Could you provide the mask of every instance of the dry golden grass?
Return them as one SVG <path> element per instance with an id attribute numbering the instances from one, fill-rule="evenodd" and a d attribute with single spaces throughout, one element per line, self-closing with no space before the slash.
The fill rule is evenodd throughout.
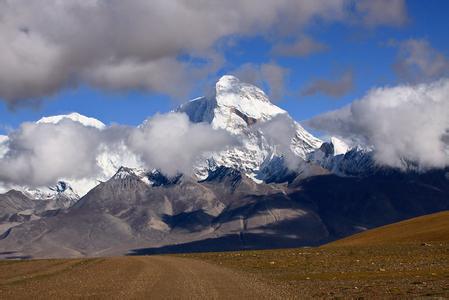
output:
<path id="1" fill-rule="evenodd" d="M 281 287 L 288 294 L 298 298 L 360 298 L 358 297 L 381 299 L 388 297 L 449 297 L 449 242 L 427 246 L 415 244 L 368 246 L 330 247 L 326 248 L 308 248 L 217 253 L 186 254 L 185 257 L 203 260 L 239 271 L 250 274 L 265 281 L 267 285 Z"/>
<path id="2" fill-rule="evenodd" d="M 309 297 L 354 298 L 365 297 L 369 298 L 402 297 L 449 297 L 449 212 L 443 212 L 409 220 L 372 230 L 317 248 L 310 248 L 218 253 L 190 254 L 185 256 L 207 261 L 262 277 L 269 284 L 282 287 L 290 294 L 300 298 Z"/>
<path id="3" fill-rule="evenodd" d="M 345 246 L 350 246 L 361 245 L 365 246 L 370 245 L 377 245 L 397 243 L 414 243 L 449 242 L 449 211 L 442 212 L 423 216 L 388 225 L 357 234 L 341 240 L 325 245 L 325 247 Z"/>

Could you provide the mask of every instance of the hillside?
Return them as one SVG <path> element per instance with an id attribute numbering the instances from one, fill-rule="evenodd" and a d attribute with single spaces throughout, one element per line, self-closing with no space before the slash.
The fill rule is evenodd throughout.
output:
<path id="1" fill-rule="evenodd" d="M 378 245 L 396 243 L 413 243 L 436 242 L 449 242 L 449 210 L 437 213 L 423 216 L 384 226 L 363 232 L 325 245 L 324 247 L 335 246 L 356 246 Z"/>

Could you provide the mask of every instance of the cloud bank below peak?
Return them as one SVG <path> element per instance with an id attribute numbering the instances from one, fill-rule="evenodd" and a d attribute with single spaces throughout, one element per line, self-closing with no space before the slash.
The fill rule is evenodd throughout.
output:
<path id="1" fill-rule="evenodd" d="M 83 124 L 79 119 L 73 118 L 73 114 L 66 117 L 49 118 L 42 122 L 35 123 L 31 122 L 24 123 L 16 130 L 10 133 L 8 137 L 0 136 L 0 182 L 9 185 L 36 187 L 49 186 L 53 185 L 59 180 L 107 180 L 115 173 L 120 166 L 113 163 L 126 163 L 127 167 L 151 169 L 156 168 L 168 175 L 175 175 L 179 173 L 190 174 L 196 161 L 206 152 L 224 150 L 228 146 L 237 144 L 233 136 L 222 130 L 215 130 L 208 124 L 195 124 L 190 122 L 188 117 L 183 113 L 168 113 L 150 118 L 142 125 L 136 128 L 116 125 L 105 127 L 91 126 L 91 123 Z"/>
<path id="2" fill-rule="evenodd" d="M 449 79 L 445 78 L 434 82 L 415 85 L 404 85 L 373 89 L 362 98 L 341 109 L 320 115 L 308 121 L 308 125 L 316 129 L 374 147 L 374 158 L 378 164 L 401 168 L 407 167 L 410 163 L 415 164 L 422 170 L 433 168 L 441 168 L 449 166 L 449 97 Z"/>

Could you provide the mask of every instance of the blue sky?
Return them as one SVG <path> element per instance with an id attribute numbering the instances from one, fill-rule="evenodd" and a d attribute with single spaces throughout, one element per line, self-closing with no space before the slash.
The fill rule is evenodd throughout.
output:
<path id="1" fill-rule="evenodd" d="M 449 8 L 449 1 L 441 0 L 418 1 L 405 1 L 407 21 L 402 24 L 381 24 L 369 26 L 348 22 L 309 22 L 306 27 L 301 27 L 301 34 L 326 45 L 326 50 L 303 56 L 281 56 L 273 53 L 273 44 L 281 40 L 284 44 L 289 38 L 271 38 L 253 31 L 249 34 L 236 34 L 224 35 L 211 46 L 224 57 L 220 67 L 205 75 L 199 84 L 190 87 L 187 94 L 176 99 L 164 93 L 145 88 L 141 89 L 130 88 L 118 89 L 110 89 L 81 82 L 70 88 L 64 87 L 48 95 L 39 96 L 39 103 L 18 102 L 11 107 L 9 101 L 0 101 L 0 133 L 4 133 L 23 122 L 36 120 L 44 116 L 74 112 L 97 118 L 108 124 L 113 123 L 136 125 L 157 112 L 166 112 L 180 104 L 183 99 L 187 100 L 203 94 L 205 88 L 221 75 L 236 72 L 242 65 L 249 64 L 257 65 L 266 64 L 274 64 L 286 71 L 282 97 L 274 102 L 291 113 L 296 120 L 305 120 L 327 111 L 339 108 L 362 96 L 371 88 L 383 86 L 392 86 L 409 82 L 394 70 L 393 65 L 402 60 L 406 61 L 411 54 L 401 54 L 401 43 L 408 40 L 426 41 L 427 49 L 433 51 L 445 59 L 449 56 L 448 18 Z M 302 91 L 316 80 L 338 81 L 345 72 L 352 74 L 352 87 L 339 96 L 329 96 L 322 93 L 306 96 L 300 95 Z M 221 46 L 232 41 L 232 45 Z"/>

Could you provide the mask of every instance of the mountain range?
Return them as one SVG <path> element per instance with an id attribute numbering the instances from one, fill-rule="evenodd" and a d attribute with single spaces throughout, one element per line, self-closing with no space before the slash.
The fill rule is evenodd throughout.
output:
<path id="1" fill-rule="evenodd" d="M 67 257 L 121 255 L 178 252 L 253 249 L 318 245 L 372 228 L 409 218 L 442 210 L 449 209 L 449 170 L 431 170 L 424 172 L 413 170 L 399 170 L 377 165 L 373 157 L 373 150 L 359 145 L 351 147 L 335 136 L 324 142 L 310 134 L 285 111 L 272 103 L 263 91 L 232 76 L 223 76 L 216 84 L 213 95 L 192 100 L 178 107 L 174 112 L 186 114 L 191 123 L 209 124 L 213 129 L 226 131 L 239 142 L 221 151 L 203 153 L 189 174 L 168 175 L 158 169 L 149 169 L 125 146 L 118 150 L 104 149 L 96 159 L 100 174 L 95 178 L 62 178 L 51 187 L 3 186 L 4 193 L 0 195 L 0 257 Z M 38 123 L 56 124 L 67 119 L 102 131 L 108 126 L 95 119 L 73 114 L 42 118 Z M 8 153 L 8 137 L 0 137 L 0 158 Z"/>

